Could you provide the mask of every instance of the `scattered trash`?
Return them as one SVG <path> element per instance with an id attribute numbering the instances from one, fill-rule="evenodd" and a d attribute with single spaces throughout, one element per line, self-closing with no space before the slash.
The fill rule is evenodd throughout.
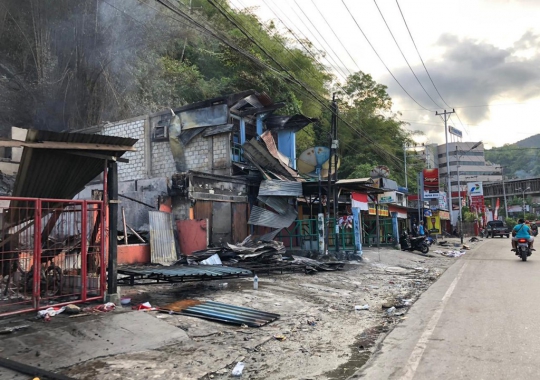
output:
<path id="1" fill-rule="evenodd" d="M 222 262 L 218 254 L 215 254 L 206 259 L 199 262 L 201 263 L 198 264 L 205 265 L 222 265 Z"/>
<path id="2" fill-rule="evenodd" d="M 403 306 L 408 306 L 412 305 L 412 301 L 414 300 L 411 299 L 404 299 L 402 300 Z"/>
<path id="3" fill-rule="evenodd" d="M 470 238 L 469 241 L 470 242 L 476 242 L 483 241 L 478 238 L 474 236 Z"/>
<path id="4" fill-rule="evenodd" d="M 386 312 L 388 316 L 393 316 L 396 310 L 396 308 L 394 307 L 392 307 L 388 309 L 387 308 Z"/>
<path id="5" fill-rule="evenodd" d="M 462 247 L 462 249 L 469 250 L 471 249 L 469 246 L 464 244 Z"/>
<path id="6" fill-rule="evenodd" d="M 131 298 L 125 297 L 123 298 L 121 298 L 120 303 L 125 306 L 125 305 L 129 305 L 131 302 Z"/>
<path id="7" fill-rule="evenodd" d="M 274 335 L 274 338 L 277 340 L 282 341 L 286 340 L 286 337 L 283 335 Z"/>
<path id="8" fill-rule="evenodd" d="M 132 307 L 133 310 L 156 310 L 156 308 L 153 308 L 149 302 L 145 302 L 143 303 Z"/>
<path id="9" fill-rule="evenodd" d="M 65 313 L 71 315 L 79 314 L 81 311 L 80 307 L 78 307 L 78 306 L 71 304 L 65 306 Z"/>
<path id="10" fill-rule="evenodd" d="M 448 251 L 436 250 L 437 251 L 433 251 L 433 253 L 440 254 L 447 257 L 459 257 L 465 254 L 467 252 L 463 251 L 459 251 L 455 250 Z"/>
<path id="11" fill-rule="evenodd" d="M 368 310 L 369 310 L 369 305 L 367 304 L 363 305 L 357 305 L 354 307 L 355 311 Z"/>
<path id="12" fill-rule="evenodd" d="M 232 372 L 232 376 L 238 377 L 242 375 L 242 372 L 244 368 L 245 364 L 242 362 L 238 362 L 234 368 L 233 368 Z"/>
<path id="13" fill-rule="evenodd" d="M 15 327 L 6 328 L 2 330 L 0 330 L 0 335 L 9 334 L 16 331 L 28 328 L 30 326 L 28 325 L 22 325 L 18 326 L 13 326 Z"/>
<path id="14" fill-rule="evenodd" d="M 315 320 L 311 319 L 309 319 L 308 321 L 307 319 L 307 324 L 310 326 L 316 326 L 316 324 Z"/>
<path id="15" fill-rule="evenodd" d="M 42 318 L 46 321 L 49 321 L 51 317 L 53 317 L 65 311 L 65 307 L 60 307 L 62 308 L 56 307 L 50 307 L 49 309 L 43 310 L 38 311 L 38 318 Z"/>

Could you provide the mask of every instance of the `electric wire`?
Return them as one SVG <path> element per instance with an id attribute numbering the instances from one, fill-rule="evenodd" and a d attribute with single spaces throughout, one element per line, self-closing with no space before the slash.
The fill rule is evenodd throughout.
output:
<path id="1" fill-rule="evenodd" d="M 400 87 L 410 99 L 411 99 L 419 106 L 424 110 L 428 111 L 433 112 L 433 110 L 428 109 L 418 102 L 403 86 L 388 67 L 366 35 L 347 5 L 346 6 L 345 0 L 342 0 L 342 2 L 350 16 L 355 23 L 358 29 L 364 37 L 378 58 L 391 76 Z"/>
<path id="2" fill-rule="evenodd" d="M 325 107 L 328 106 L 324 100 L 323 101 L 315 94 L 303 83 L 297 80 L 292 73 L 291 73 L 259 44 L 255 39 L 236 22 L 228 14 L 222 7 L 212 0 L 207 1 L 213 6 L 230 22 L 237 28 L 269 58 L 285 72 L 286 72 L 295 83 L 299 85 L 306 90 Z M 378 148 L 382 150 L 377 153 L 388 155 L 394 159 L 401 161 L 398 157 L 390 155 L 379 145 L 366 134 L 355 128 L 349 123 L 338 116 L 338 118 L 342 120 L 345 124 L 361 137 L 362 137 Z"/>
<path id="3" fill-rule="evenodd" d="M 266 63 L 261 61 L 257 58 L 237 47 L 226 39 L 220 36 L 215 32 L 210 30 L 195 20 L 189 15 L 177 8 L 166 0 L 155 0 L 160 4 L 194 25 L 204 33 L 213 36 L 235 51 L 249 58 L 261 66 L 273 71 L 281 76 L 287 81 L 303 88 L 308 94 L 321 103 L 321 105 L 331 111 L 331 107 L 323 100 L 303 84 L 294 78 L 294 76 L 287 72 L 291 78 L 287 78 L 281 73 Z M 373 149 L 381 158 L 386 157 L 386 160 L 399 164 L 403 162 L 401 159 L 387 152 L 368 136 L 366 133 L 356 129 L 349 123 L 338 115 L 338 120 L 340 120 L 348 126 L 352 131 L 372 144 L 372 148 L 378 148 L 378 150 Z M 275 63 L 281 66 L 278 62 L 273 59 Z M 273 58 L 270 54 L 269 58 Z"/>
<path id="4" fill-rule="evenodd" d="M 438 108 L 442 108 L 431 96 L 427 91 L 412 68 L 410 64 L 393 33 L 376 0 L 373 0 L 375 5 L 389 32 L 391 36 L 407 65 L 418 83 L 429 98 L 437 107 Z"/>
<path id="5" fill-rule="evenodd" d="M 357 67 L 360 71 L 360 67 L 349 51 L 338 36 L 337 35 L 332 27 L 328 22 L 326 18 L 322 12 L 320 10 L 316 4 L 314 0 L 311 0 L 311 1 L 315 8 L 318 12 L 329 28 L 340 44 Z"/>
<path id="6" fill-rule="evenodd" d="M 318 30 L 311 20 L 304 11 L 302 7 L 299 6 L 296 0 L 293 0 L 297 7 L 319 35 L 330 49 L 332 52 L 343 66 L 343 68 L 350 74 L 348 75 L 352 75 L 351 71 L 348 68 L 343 62 L 333 49 L 329 43 L 328 45 L 328 43 L 324 37 Z M 292 7 L 290 8 L 294 10 Z"/>

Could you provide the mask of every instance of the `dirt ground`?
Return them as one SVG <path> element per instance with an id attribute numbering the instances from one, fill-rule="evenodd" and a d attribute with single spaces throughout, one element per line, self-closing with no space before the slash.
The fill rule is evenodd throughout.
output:
<path id="1" fill-rule="evenodd" d="M 427 256 L 390 249 L 370 249 L 364 251 L 364 261 L 348 263 L 342 271 L 322 272 L 313 275 L 291 274 L 260 277 L 258 290 L 253 290 L 252 279 L 238 279 L 219 282 L 124 288 L 121 295 L 131 296 L 133 303 L 149 302 L 154 306 L 161 306 L 174 301 L 189 299 L 210 300 L 258 309 L 282 315 L 278 320 L 259 328 L 250 328 L 223 324 L 185 316 L 153 312 L 148 313 L 185 331 L 190 339 L 177 344 L 169 345 L 154 350 L 97 358 L 63 370 L 64 374 L 81 379 L 229 379 L 234 366 L 240 361 L 245 363 L 242 377 L 252 379 L 345 379 L 358 370 L 367 360 L 376 347 L 376 342 L 407 316 L 407 299 L 412 303 L 457 259 L 434 254 Z M 390 317 L 384 307 L 399 306 Z M 369 305 L 369 310 L 355 310 L 355 305 Z M 139 339 L 144 339 L 145 329 L 141 326 Z"/>

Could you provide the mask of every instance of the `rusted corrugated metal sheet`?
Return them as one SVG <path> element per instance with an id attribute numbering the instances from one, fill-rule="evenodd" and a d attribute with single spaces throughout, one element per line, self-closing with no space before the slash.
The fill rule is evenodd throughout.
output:
<path id="1" fill-rule="evenodd" d="M 150 240 L 151 256 L 151 262 L 164 265 L 170 265 L 178 260 L 175 246 L 175 242 L 172 223 L 172 214 L 158 211 L 149 211 Z"/>
<path id="2" fill-rule="evenodd" d="M 302 182 L 295 182 L 276 180 L 263 180 L 260 185 L 259 192 L 259 196 L 281 196 L 300 197 L 303 195 L 302 190 Z"/>
<path id="3" fill-rule="evenodd" d="M 263 226 L 275 228 L 285 228 L 290 226 L 294 221 L 297 217 L 297 213 L 292 208 L 284 215 L 280 215 L 268 210 L 261 208 L 257 206 L 253 206 L 248 223 L 250 224 Z"/>
<path id="4" fill-rule="evenodd" d="M 228 242 L 232 242 L 232 229 L 231 206 L 231 202 L 224 202 L 214 201 L 212 207 L 212 218 L 211 241 L 214 245 L 221 246 Z"/>
<path id="5" fill-rule="evenodd" d="M 179 116 L 182 122 L 182 131 L 190 129 L 209 126 L 222 125 L 227 123 L 228 115 L 228 104 L 220 104 L 181 112 L 180 111 Z"/>

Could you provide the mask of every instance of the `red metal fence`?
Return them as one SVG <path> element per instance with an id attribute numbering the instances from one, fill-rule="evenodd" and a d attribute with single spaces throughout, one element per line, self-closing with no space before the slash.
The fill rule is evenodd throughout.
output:
<path id="1" fill-rule="evenodd" d="M 36 310 L 73 303 L 79 303 L 103 298 L 106 285 L 106 263 L 104 255 L 105 223 L 104 203 L 100 201 L 84 201 L 28 198 L 0 197 L 0 316 Z"/>

